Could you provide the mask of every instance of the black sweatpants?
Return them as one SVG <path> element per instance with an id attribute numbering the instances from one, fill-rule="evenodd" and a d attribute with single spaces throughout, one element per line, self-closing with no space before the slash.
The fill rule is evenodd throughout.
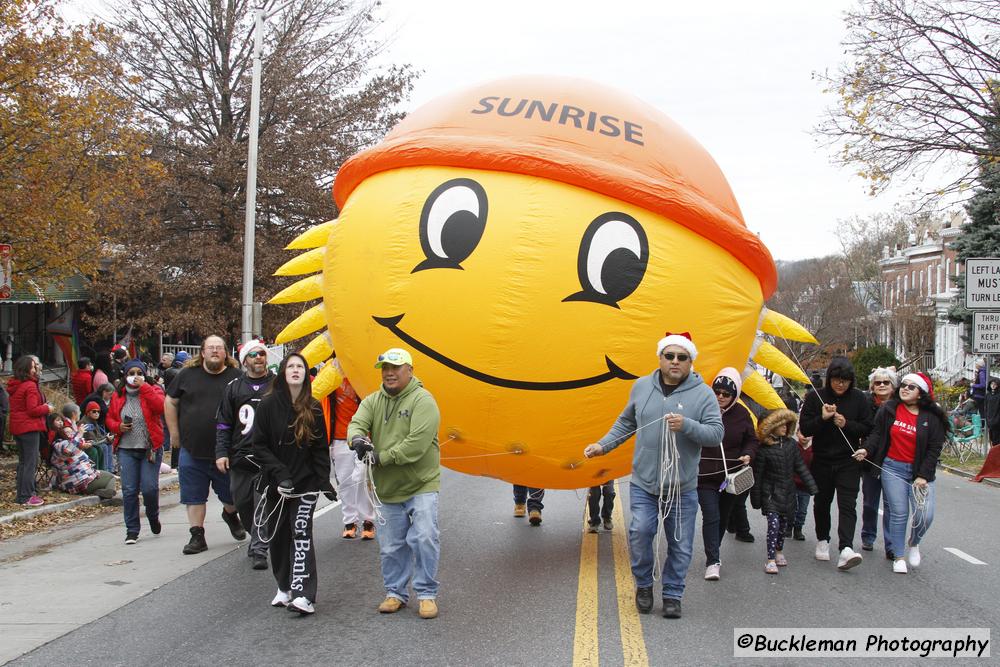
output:
<path id="1" fill-rule="evenodd" d="M 272 568 L 279 590 L 290 592 L 291 598 L 304 597 L 311 602 L 315 602 L 317 592 L 315 548 L 312 532 L 313 515 L 319 495 L 308 495 L 301 498 L 285 499 L 281 512 L 276 512 L 269 522 L 268 527 L 271 538 L 269 549 Z M 267 501 L 268 512 L 272 509 L 278 501 L 279 495 L 269 490 Z"/>
<path id="2" fill-rule="evenodd" d="M 861 473 L 861 465 L 852 459 L 831 463 L 814 459 L 810 470 L 819 490 L 814 501 L 814 514 L 817 539 L 821 541 L 830 540 L 831 522 L 831 506 L 835 493 L 837 498 L 839 551 L 847 547 L 853 547 L 853 538 L 855 533 L 857 518 L 857 499 L 860 487 Z"/>
<path id="3" fill-rule="evenodd" d="M 267 525 L 259 529 L 254 525 L 254 513 L 261 495 L 256 489 L 259 472 L 251 472 L 235 467 L 230 467 L 230 492 L 241 522 L 250 535 L 248 551 L 248 556 L 258 555 L 265 556 L 268 550 L 266 543 L 267 539 Z"/>

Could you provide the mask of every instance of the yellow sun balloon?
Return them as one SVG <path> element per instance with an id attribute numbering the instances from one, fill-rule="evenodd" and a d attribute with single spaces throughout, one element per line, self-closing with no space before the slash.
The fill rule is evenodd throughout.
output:
<path id="1" fill-rule="evenodd" d="M 747 362 L 751 358 L 791 378 L 807 379 L 796 366 L 762 338 L 760 332 L 815 342 L 801 326 L 762 307 L 777 281 L 772 259 L 757 237 L 746 229 L 726 180 L 703 148 L 660 112 L 616 91 L 575 79 L 519 78 L 493 82 L 439 99 L 406 118 L 381 144 L 347 161 L 334 185 L 341 216 L 306 233 L 289 247 L 310 250 L 281 267 L 279 275 L 312 274 L 272 298 L 273 303 L 321 300 L 279 334 L 279 343 L 328 327 L 303 350 L 312 364 L 333 354 L 360 393 L 378 390 L 380 378 L 373 361 L 387 347 L 404 347 L 414 355 L 414 373 L 434 395 L 441 409 L 442 463 L 456 470 L 542 488 L 581 488 L 629 473 L 632 447 L 622 447 L 601 459 L 584 460 L 581 449 L 605 433 L 625 403 L 633 380 L 657 368 L 655 343 L 668 332 L 689 332 L 699 351 L 695 368 L 709 383 L 722 366 L 745 368 L 745 391 L 766 406 L 781 405 L 770 386 Z M 329 363 L 314 383 L 316 393 L 330 392 L 340 381 L 340 369 Z"/>

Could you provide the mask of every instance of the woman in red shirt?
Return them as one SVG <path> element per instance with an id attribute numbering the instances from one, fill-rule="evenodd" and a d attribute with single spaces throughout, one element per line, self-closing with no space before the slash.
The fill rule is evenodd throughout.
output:
<path id="1" fill-rule="evenodd" d="M 885 541 L 888 558 L 893 559 L 893 572 L 906 574 L 908 565 L 915 569 L 920 563 L 919 544 L 933 520 L 935 471 L 948 430 L 948 420 L 942 409 L 933 399 L 933 384 L 924 373 L 909 373 L 902 378 L 896 397 L 883 404 L 875 418 L 875 424 L 866 445 L 871 462 L 881 468 L 874 471 L 881 475 L 886 521 Z M 912 509 L 912 526 L 907 543 L 906 532 Z M 904 544 L 908 549 L 904 559 Z"/>

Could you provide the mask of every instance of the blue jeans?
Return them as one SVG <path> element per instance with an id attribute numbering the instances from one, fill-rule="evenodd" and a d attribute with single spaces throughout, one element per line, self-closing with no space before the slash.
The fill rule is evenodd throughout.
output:
<path id="1" fill-rule="evenodd" d="M 104 444 L 98 445 L 102 453 L 102 459 L 103 467 L 100 469 L 109 472 L 113 472 L 114 467 L 113 460 L 113 448 L 111 444 Z"/>
<path id="2" fill-rule="evenodd" d="M 124 519 L 127 533 L 138 535 L 140 531 L 140 524 L 138 496 L 141 491 L 147 519 L 153 520 L 158 518 L 159 510 L 159 485 L 158 481 L 162 450 L 156 450 L 153 463 L 147 460 L 145 450 L 118 449 L 121 489 L 123 500 Z"/>
<path id="3" fill-rule="evenodd" d="M 380 550 L 382 575 L 387 596 L 397 598 L 404 602 L 408 600 L 408 586 L 412 575 L 413 590 L 419 600 L 437 598 L 438 584 L 436 577 L 440 555 L 440 547 L 438 521 L 438 492 L 419 494 L 401 503 L 385 503 L 381 509 L 386 524 L 377 531 Z"/>
<path id="4" fill-rule="evenodd" d="M 917 509 L 911 488 L 912 472 L 912 464 L 899 462 L 886 456 L 882 465 L 883 471 L 881 475 L 884 501 L 884 513 L 887 518 L 884 537 L 886 550 L 891 552 L 897 557 L 902 557 L 906 545 L 917 546 L 933 521 L 935 499 L 934 482 L 928 482 L 928 494 L 923 512 Z M 911 531 L 909 542 L 906 541 L 906 532 L 912 510 L 914 527 Z"/>
<path id="5" fill-rule="evenodd" d="M 873 545 L 877 537 L 878 525 L 878 508 L 882 491 L 882 480 L 866 472 L 864 472 L 861 480 L 863 499 L 862 517 L 861 540 L 863 544 Z M 887 515 L 883 517 L 884 524 L 887 519 Z"/>
<path id="6" fill-rule="evenodd" d="M 801 530 L 804 526 L 808 513 L 811 496 L 807 491 L 796 489 L 796 499 L 797 505 L 793 523 L 793 527 Z"/>
<path id="7" fill-rule="evenodd" d="M 699 505 L 702 513 L 702 532 L 706 562 L 706 566 L 720 563 L 719 553 L 721 538 L 719 527 L 720 523 L 720 499 L 721 493 L 715 489 L 698 489 L 697 493 Z"/>
<path id="8" fill-rule="evenodd" d="M 667 552 L 662 571 L 662 597 L 680 600 L 684 592 L 685 580 L 692 556 L 694 533 L 698 508 L 698 490 L 681 492 L 679 506 L 670 507 L 663 519 L 663 526 L 667 541 Z M 631 481 L 629 495 L 631 515 L 629 534 L 631 568 L 637 587 L 644 588 L 653 586 L 654 544 L 658 534 L 658 506 L 661 502 L 659 497 L 648 493 Z"/>
<path id="9" fill-rule="evenodd" d="M 513 495 L 515 504 L 526 504 L 528 511 L 536 510 L 542 511 L 544 507 L 543 502 L 545 491 L 544 489 L 533 488 L 519 485 L 513 485 Z"/>

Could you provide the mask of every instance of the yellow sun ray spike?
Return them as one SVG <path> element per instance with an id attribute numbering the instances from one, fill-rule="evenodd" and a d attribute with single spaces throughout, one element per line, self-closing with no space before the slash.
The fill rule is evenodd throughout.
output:
<path id="1" fill-rule="evenodd" d="M 306 302 L 322 298 L 322 288 L 323 286 L 321 274 L 315 274 L 304 279 L 298 281 L 280 291 L 267 302 L 269 304 L 282 304 Z"/>
<path id="2" fill-rule="evenodd" d="M 748 366 L 743 373 L 743 380 L 742 391 L 748 395 L 755 401 L 767 409 L 777 409 L 785 407 L 784 403 L 765 378 L 756 371 Z"/>
<path id="3" fill-rule="evenodd" d="M 761 331 L 787 340 L 815 344 L 819 344 L 816 338 L 800 324 L 788 317 L 764 307 L 761 311 L 758 327 Z"/>
<path id="4" fill-rule="evenodd" d="M 277 336 L 275 340 L 276 344 L 282 344 L 320 330 L 326 323 L 324 306 L 322 303 L 307 310 L 285 327 Z"/>
<path id="5" fill-rule="evenodd" d="M 317 273 L 292 284 L 271 297 L 268 303 L 272 304 L 287 303 L 301 303 L 305 301 L 310 301 L 323 298 L 323 274 Z"/>
<path id="6" fill-rule="evenodd" d="M 291 241 L 285 248 L 287 250 L 307 250 L 325 245 L 328 239 L 333 227 L 337 222 L 337 218 L 310 228 Z"/>
<path id="7" fill-rule="evenodd" d="M 335 349 L 328 329 L 321 334 L 311 340 L 300 352 L 306 359 L 309 366 L 311 367 L 322 361 L 328 359 Z"/>
<path id="8" fill-rule="evenodd" d="M 315 398 L 319 399 L 332 393 L 336 388 L 340 386 L 344 378 L 343 374 L 336 364 L 331 362 L 324 365 L 312 382 L 312 394 Z"/>
<path id="9" fill-rule="evenodd" d="M 757 363 L 785 378 L 801 382 L 808 383 L 809 379 L 794 361 L 790 359 L 774 346 L 761 339 L 756 339 L 750 357 Z"/>
<path id="10" fill-rule="evenodd" d="M 323 267 L 323 263 L 326 251 L 326 246 L 316 248 L 295 257 L 284 264 L 275 271 L 274 276 L 288 276 L 309 274 L 321 271 Z"/>

